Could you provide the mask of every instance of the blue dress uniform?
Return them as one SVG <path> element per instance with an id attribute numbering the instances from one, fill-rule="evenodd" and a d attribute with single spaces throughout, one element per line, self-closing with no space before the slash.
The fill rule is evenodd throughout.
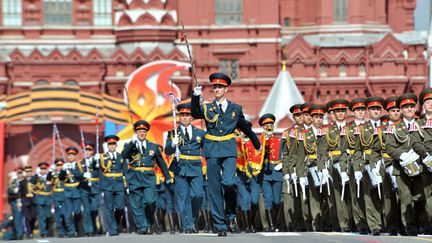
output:
<path id="1" fill-rule="evenodd" d="M 66 212 L 65 221 L 68 222 L 72 221 L 74 222 L 73 226 L 68 226 L 68 236 L 71 237 L 76 236 L 76 231 L 82 218 L 81 205 L 81 197 L 80 192 L 78 188 L 79 184 L 77 177 L 80 173 L 76 161 L 70 161 L 65 163 L 59 175 L 60 180 L 64 182 L 64 191 L 65 203 L 64 207 Z M 70 147 L 66 149 L 66 154 L 77 154 L 78 150 L 74 147 Z"/>
<path id="2" fill-rule="evenodd" d="M 203 153 L 207 160 L 209 191 L 211 198 L 212 214 L 215 228 L 219 233 L 220 236 L 226 236 L 227 226 L 225 222 L 224 205 L 223 197 L 225 200 L 227 216 L 230 222 L 230 231 L 238 231 L 235 227 L 236 199 L 236 182 L 235 178 L 236 168 L 237 149 L 234 131 L 238 127 L 245 135 L 251 139 L 256 149 L 260 149 L 260 143 L 257 137 L 253 132 L 251 128 L 251 124 L 245 120 L 242 110 L 242 107 L 225 99 L 220 104 L 216 100 L 210 104 L 200 103 L 200 97 L 192 94 L 191 110 L 192 116 L 196 119 L 205 119 L 207 131 L 204 142 Z M 231 80 L 227 75 L 220 73 L 213 73 L 209 78 L 212 85 L 230 86 Z"/>
<path id="3" fill-rule="evenodd" d="M 17 240 L 21 240 L 23 239 L 22 208 L 21 210 L 22 205 L 21 200 L 19 193 L 19 178 L 17 177 L 12 179 L 7 189 L 8 198 L 8 202 L 10 205 L 12 210 L 14 227 L 15 233 L 15 239 Z M 24 168 L 20 167 L 15 170 L 17 174 L 22 174 L 24 170 Z"/>
<path id="4" fill-rule="evenodd" d="M 33 175 L 30 182 L 31 182 L 35 192 L 35 197 L 36 209 L 38 218 L 39 226 L 41 237 L 48 237 L 48 228 L 47 223 L 52 215 L 50 211 L 52 202 L 52 190 L 51 181 L 47 180 L 47 176 L 48 176 L 47 172 L 49 165 L 47 162 L 41 162 L 38 166 L 41 170 L 45 170 L 45 174 L 42 173 Z"/>
<path id="5" fill-rule="evenodd" d="M 273 125 L 276 119 L 274 115 L 270 114 L 265 114 L 259 119 L 259 123 L 263 128 L 266 124 L 270 125 L 266 131 L 264 131 L 266 138 L 263 146 L 265 150 L 265 158 L 260 180 L 261 188 L 263 195 L 266 212 L 266 216 L 270 226 L 269 231 L 275 231 L 271 211 L 274 208 L 275 219 L 279 222 L 280 217 L 282 187 L 283 177 L 282 166 L 280 158 L 281 158 L 281 139 L 276 137 L 271 133 L 273 130 Z"/>
<path id="6" fill-rule="evenodd" d="M 57 236 L 62 239 L 66 233 L 69 235 L 73 235 L 75 231 L 74 223 L 71 217 L 68 217 L 68 213 L 66 210 L 65 203 L 64 186 L 64 182 L 60 180 L 60 172 L 64 162 L 62 159 L 56 159 L 55 162 L 56 167 L 54 171 L 49 172 L 48 176 L 48 180 L 51 181 L 53 193 L 53 198 L 55 210 L 56 228 Z"/>
<path id="7" fill-rule="evenodd" d="M 173 144 L 172 140 L 175 134 L 174 130 L 170 131 L 167 138 L 165 148 L 165 153 L 169 155 L 175 154 L 177 145 L 180 153 L 178 158 L 174 158 L 174 161 L 169 169 L 174 172 L 176 185 L 176 194 L 178 209 L 181 217 L 183 228 L 186 233 L 192 233 L 196 230 L 194 226 L 198 219 L 200 210 L 204 195 L 203 188 L 203 182 L 201 156 L 201 149 L 203 146 L 205 131 L 197 128 L 191 125 L 187 127 L 180 125 L 177 129 L 179 140 L 179 144 Z M 177 108 L 179 113 L 191 114 L 190 104 L 179 104 Z"/>
<path id="8" fill-rule="evenodd" d="M 91 236 L 95 233 L 96 229 L 96 218 L 98 214 L 99 204 L 100 189 L 99 180 L 99 173 L 98 162 L 92 157 L 88 157 L 83 160 L 79 163 L 77 165 L 79 172 L 77 177 L 80 182 L 79 187 L 83 209 L 83 219 L 84 233 L 89 236 Z M 94 150 L 94 144 L 89 141 L 85 141 L 84 146 L 86 150 Z"/>
<path id="9" fill-rule="evenodd" d="M 118 227 L 121 222 L 121 219 L 124 213 L 125 202 L 124 191 L 125 184 L 124 173 L 124 168 L 125 164 L 123 159 L 119 153 L 108 151 L 100 157 L 100 186 L 103 192 L 103 195 L 107 210 L 107 217 L 109 228 L 109 233 L 111 236 L 118 235 L 119 233 Z M 104 141 L 108 144 L 116 144 L 119 139 L 116 135 L 109 135 L 104 138 Z"/>
<path id="10" fill-rule="evenodd" d="M 166 164 L 163 159 L 160 151 L 158 145 L 146 140 L 142 141 L 136 140 L 126 144 L 121 154 L 121 155 L 128 163 L 128 168 L 126 174 L 126 179 L 129 191 L 129 197 L 134 216 L 138 234 L 146 234 L 149 229 L 149 221 L 151 221 L 151 214 L 154 214 L 157 195 L 156 188 L 156 177 L 154 171 L 154 163 L 156 162 L 161 169 L 167 181 L 171 180 Z M 143 130 L 150 130 L 150 126 L 146 121 L 140 120 L 134 123 L 134 131 Z"/>

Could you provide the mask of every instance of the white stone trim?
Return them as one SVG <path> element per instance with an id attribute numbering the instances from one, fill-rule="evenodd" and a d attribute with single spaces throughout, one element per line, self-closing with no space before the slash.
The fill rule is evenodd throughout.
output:
<path id="1" fill-rule="evenodd" d="M 239 25 L 192 25 L 184 26 L 186 31 L 187 30 L 208 30 L 206 29 L 213 30 L 229 30 L 234 29 L 232 30 L 239 29 L 280 29 L 282 25 L 276 24 L 249 24 L 251 25 L 245 24 L 241 24 Z M 182 29 L 181 25 L 178 29 Z"/>
<path id="2" fill-rule="evenodd" d="M 188 39 L 189 44 L 200 44 L 204 43 L 211 44 L 233 44 L 262 43 L 279 43 L 281 42 L 281 38 L 241 38 L 237 39 L 233 38 L 223 38 L 219 39 Z M 180 40 L 175 40 L 175 42 L 173 43 L 180 44 Z"/>
<path id="3" fill-rule="evenodd" d="M 99 81 L 87 81 L 85 82 L 80 82 L 78 83 L 80 87 L 81 86 L 95 86 L 100 85 L 101 82 Z"/>
<path id="4" fill-rule="evenodd" d="M 304 26 L 294 27 L 282 27 L 281 33 L 284 35 L 290 35 L 304 33 L 331 32 L 335 32 L 339 33 L 344 32 L 367 31 L 376 32 L 387 32 L 392 31 L 388 25 L 376 24 L 353 24 L 341 23 L 343 24 L 321 25 Z"/>
<path id="5" fill-rule="evenodd" d="M 33 82 L 23 81 L 15 81 L 11 84 L 13 84 L 13 86 L 20 87 L 28 87 L 33 86 L 34 83 Z"/>

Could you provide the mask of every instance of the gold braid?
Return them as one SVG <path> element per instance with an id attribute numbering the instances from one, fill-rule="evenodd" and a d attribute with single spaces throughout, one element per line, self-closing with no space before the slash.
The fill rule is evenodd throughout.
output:
<path id="1" fill-rule="evenodd" d="M 203 106 L 203 111 L 205 120 L 209 123 L 214 123 L 218 120 L 219 114 L 215 114 L 213 118 L 212 119 L 208 118 L 207 113 L 207 106 L 206 104 L 202 104 Z"/>
<path id="2" fill-rule="evenodd" d="M 316 145 L 317 147 L 316 141 L 313 141 L 313 142 L 312 146 L 308 146 L 307 143 L 306 138 L 303 138 L 303 141 L 305 149 L 308 154 L 314 154 L 316 151 Z"/>
<path id="3" fill-rule="evenodd" d="M 369 137 L 368 141 L 366 141 L 364 131 L 364 127 L 363 125 L 360 129 L 360 140 L 363 147 L 369 148 L 371 145 L 373 141 L 373 135 Z"/>
<path id="4" fill-rule="evenodd" d="M 378 128 L 378 138 L 380 142 L 381 149 L 384 150 L 385 150 L 386 144 L 385 146 L 384 140 L 382 134 L 382 129 L 380 128 Z"/>
<path id="5" fill-rule="evenodd" d="M 289 135 L 289 131 L 288 129 L 285 133 L 286 141 L 286 146 L 288 150 L 289 151 L 291 144 L 291 139 L 290 141 L 291 137 Z"/>
<path id="6" fill-rule="evenodd" d="M 340 139 L 340 135 L 336 135 L 336 138 L 335 139 L 331 139 L 329 129 L 329 127 L 327 127 L 326 130 L 326 140 L 328 145 L 332 148 L 336 147 L 338 144 Z"/>
<path id="7" fill-rule="evenodd" d="M 110 160 L 108 160 L 108 164 L 105 164 L 104 156 L 101 156 L 100 160 L 101 158 L 100 164 L 103 170 L 103 172 L 109 172 L 107 171 L 111 168 L 112 164 L 112 161 Z"/>
<path id="8" fill-rule="evenodd" d="M 350 135 L 350 131 L 349 127 L 345 127 L 344 129 L 345 129 L 346 138 L 348 143 L 351 148 L 354 147 L 355 147 L 355 138 L 351 137 Z"/>
<path id="9" fill-rule="evenodd" d="M 396 139 L 399 143 L 403 143 L 408 142 L 408 147 L 410 144 L 410 137 L 408 132 L 407 130 L 407 134 L 404 138 L 403 135 L 399 134 L 397 131 L 396 127 L 394 127 L 394 134 Z"/>

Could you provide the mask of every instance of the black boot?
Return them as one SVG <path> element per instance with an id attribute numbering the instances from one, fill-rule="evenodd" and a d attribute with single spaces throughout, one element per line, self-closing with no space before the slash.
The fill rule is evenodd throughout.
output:
<path id="1" fill-rule="evenodd" d="M 256 221 L 256 215 L 259 209 L 259 206 L 257 205 L 251 205 L 250 216 L 249 218 L 250 220 L 249 224 L 251 229 L 251 233 L 256 233 L 256 229 L 255 225 Z"/>
<path id="2" fill-rule="evenodd" d="M 170 234 L 175 234 L 175 228 L 174 221 L 172 213 L 168 213 L 168 218 L 170 226 Z"/>
<path id="3" fill-rule="evenodd" d="M 281 210 L 282 208 L 282 204 L 277 204 L 279 205 L 274 205 L 273 210 L 274 216 L 273 214 L 274 223 L 274 227 L 276 232 L 277 232 L 281 229 L 283 225 L 282 220 Z"/>
<path id="4" fill-rule="evenodd" d="M 203 215 L 204 223 L 204 233 L 208 233 L 210 232 L 210 228 L 209 215 L 207 210 L 201 210 L 201 214 Z"/>
<path id="5" fill-rule="evenodd" d="M 74 222 L 78 237 L 82 237 L 84 234 L 84 232 L 83 227 L 81 222 L 82 220 L 82 214 L 80 213 L 74 215 Z"/>
<path id="6" fill-rule="evenodd" d="M 183 228 L 180 214 L 178 213 L 177 212 L 177 217 L 178 221 L 177 219 L 179 227 L 179 232 L 182 233 L 183 233 Z"/>
<path id="7" fill-rule="evenodd" d="M 269 232 L 274 232 L 275 230 L 272 217 L 271 211 L 270 209 L 266 209 L 265 212 L 266 212 L 266 216 L 268 221 L 269 227 L 266 231 Z"/>
<path id="8" fill-rule="evenodd" d="M 123 218 L 124 210 L 122 209 L 115 209 L 114 215 L 117 225 L 117 229 L 114 230 L 118 233 L 122 232 L 121 231 L 122 219 Z"/>
<path id="9" fill-rule="evenodd" d="M 246 227 L 245 228 L 244 232 L 247 233 L 251 233 L 250 221 L 249 216 L 249 211 L 242 211 L 243 216 L 244 220 L 244 223 Z"/>
<path id="10" fill-rule="evenodd" d="M 98 211 L 91 211 L 91 217 L 93 225 L 94 230 L 93 233 L 94 234 L 99 234 L 99 231 L 97 225 L 97 221 Z"/>
<path id="11" fill-rule="evenodd" d="M 229 229 L 231 233 L 238 233 L 239 231 L 239 229 L 236 217 L 235 217 L 231 220 L 229 220 Z"/>
<path id="12" fill-rule="evenodd" d="M 154 223 L 153 221 L 155 229 L 154 233 L 155 232 L 157 234 L 161 234 L 162 232 L 162 231 L 158 215 L 158 211 L 160 210 L 157 210 L 153 215 Z"/>

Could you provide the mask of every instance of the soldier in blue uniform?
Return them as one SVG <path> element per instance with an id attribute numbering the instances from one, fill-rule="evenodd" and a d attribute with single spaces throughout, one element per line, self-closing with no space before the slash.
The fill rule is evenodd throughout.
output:
<path id="1" fill-rule="evenodd" d="M 8 198 L 8 202 L 10 205 L 12 210 L 14 227 L 14 239 L 19 240 L 23 240 L 22 207 L 21 199 L 19 193 L 19 182 L 20 178 L 23 178 L 23 173 L 24 169 L 23 167 L 19 167 L 17 168 L 16 168 L 15 172 L 11 178 L 7 189 Z"/>
<path id="2" fill-rule="evenodd" d="M 203 181 L 201 157 L 201 149 L 203 146 L 205 131 L 197 128 L 191 125 L 192 120 L 190 103 L 177 105 L 180 121 L 180 126 L 178 127 L 176 137 L 174 130 L 169 132 L 165 148 L 165 153 L 169 155 L 175 154 L 175 160 L 169 169 L 174 172 L 176 185 L 176 190 L 175 190 L 178 208 L 181 217 L 183 228 L 185 233 L 193 233 L 197 232 L 196 224 L 204 195 L 203 188 Z"/>
<path id="3" fill-rule="evenodd" d="M 36 195 L 35 196 L 36 209 L 38 217 L 39 227 L 41 237 L 44 238 L 48 236 L 48 223 L 51 217 L 51 212 L 50 212 L 52 201 L 52 190 L 51 181 L 47 180 L 49 164 L 46 162 L 42 162 L 38 164 L 38 169 L 36 170 L 36 174 L 32 176 L 31 181 L 33 187 Z"/>
<path id="4" fill-rule="evenodd" d="M 83 160 L 79 163 L 77 163 L 78 167 L 79 173 L 77 177 L 80 182 L 79 188 L 81 196 L 81 201 L 83 208 L 83 220 L 84 232 L 86 236 L 94 236 L 96 229 L 96 218 L 98 214 L 99 204 L 100 185 L 99 184 L 99 174 L 98 161 L 93 158 L 94 144 L 90 141 L 85 141 L 84 146 L 86 155 L 85 155 Z"/>
<path id="5" fill-rule="evenodd" d="M 162 171 L 165 177 L 165 182 L 170 183 L 171 179 L 165 162 L 162 157 L 161 151 L 157 144 L 151 142 L 146 139 L 147 133 L 150 129 L 150 124 L 142 119 L 134 123 L 134 130 L 136 134 L 129 143 L 126 144 L 121 154 L 122 158 L 127 159 L 128 167 L 126 174 L 126 179 L 129 191 L 129 197 L 134 216 L 137 229 L 137 233 L 143 235 L 149 233 L 153 233 L 148 229 L 155 217 L 155 204 L 157 196 L 156 185 L 156 178 L 154 170 L 154 164 L 156 163 Z"/>
<path id="6" fill-rule="evenodd" d="M 257 137 L 251 128 L 251 124 L 245 120 L 241 106 L 227 100 L 225 95 L 232 80 L 226 75 L 222 73 L 212 73 L 209 78 L 212 85 L 215 100 L 211 103 L 200 103 L 200 96 L 202 93 L 202 87 L 198 86 L 194 88 L 192 97 L 191 108 L 191 114 L 196 119 L 205 119 L 207 131 L 204 142 L 203 153 L 207 160 L 209 191 L 211 198 L 212 214 L 215 228 L 218 232 L 219 236 L 227 236 L 227 226 L 225 222 L 224 205 L 223 197 L 225 200 L 225 207 L 230 226 L 230 232 L 237 232 L 235 221 L 236 205 L 236 179 L 235 181 L 237 149 L 234 129 L 239 128 L 248 137 L 251 139 L 256 149 L 261 149 L 261 145 Z"/>
<path id="7" fill-rule="evenodd" d="M 81 205 L 81 197 L 80 192 L 78 188 L 79 182 L 76 178 L 79 172 L 76 160 L 76 156 L 78 152 L 77 148 L 73 147 L 68 147 L 66 150 L 67 158 L 67 162 L 63 166 L 63 168 L 60 172 L 59 176 L 60 180 L 64 182 L 65 210 L 66 211 L 65 220 L 67 222 L 73 221 L 75 223 L 72 225 L 67 225 L 68 237 L 73 237 L 77 235 L 76 230 L 79 229 L 79 224 L 82 218 Z"/>
<path id="8" fill-rule="evenodd" d="M 49 174 L 48 172 L 47 180 L 51 182 L 53 194 L 53 198 L 55 210 L 56 227 L 57 237 L 62 238 L 64 237 L 66 232 L 72 235 L 74 232 L 74 227 L 72 218 L 67 216 L 68 212 L 66 210 L 65 203 L 64 186 L 64 182 L 60 180 L 60 172 L 62 169 L 64 163 L 63 159 L 55 159 L 55 167 L 51 168 Z"/>
<path id="9" fill-rule="evenodd" d="M 125 201 L 124 192 L 125 182 L 123 173 L 125 164 L 123 159 L 118 152 L 116 152 L 118 137 L 114 135 L 109 135 L 103 139 L 107 143 L 108 151 L 100 157 L 100 184 L 102 191 L 107 210 L 107 217 L 109 229 L 108 230 L 110 236 L 115 236 L 119 234 L 118 226 L 121 222 L 121 219 L 124 214 Z"/>
<path id="10" fill-rule="evenodd" d="M 33 231 L 35 227 L 36 217 L 36 206 L 34 200 L 34 196 L 30 181 L 32 176 L 32 165 L 26 165 L 24 169 L 24 178 L 20 181 L 19 190 L 20 196 L 22 203 L 22 212 L 24 217 L 26 233 L 26 238 L 33 238 Z"/>

